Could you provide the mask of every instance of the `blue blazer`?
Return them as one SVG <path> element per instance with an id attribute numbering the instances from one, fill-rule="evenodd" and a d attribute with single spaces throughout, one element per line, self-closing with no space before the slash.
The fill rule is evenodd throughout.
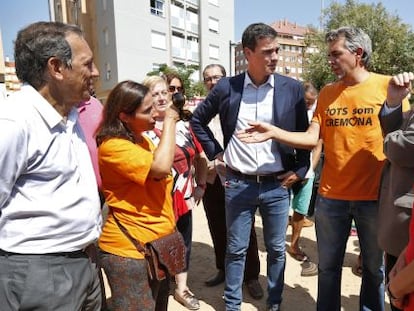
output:
<path id="1" fill-rule="evenodd" d="M 212 161 L 223 149 L 215 138 L 208 126 L 209 122 L 219 113 L 220 123 L 222 128 L 224 141 L 224 150 L 235 131 L 244 85 L 245 73 L 233 77 L 220 79 L 218 83 L 210 92 L 204 101 L 199 104 L 194 113 L 190 123 L 194 132 L 202 146 L 208 158 Z M 273 124 L 288 131 L 306 131 L 309 125 L 306 106 L 304 100 L 304 91 L 301 83 L 291 78 L 277 74 L 273 74 L 275 83 L 273 102 Z M 292 170 L 303 179 L 308 169 L 310 164 L 310 152 L 306 150 L 298 149 L 276 142 L 281 156 L 283 166 L 286 171 Z"/>

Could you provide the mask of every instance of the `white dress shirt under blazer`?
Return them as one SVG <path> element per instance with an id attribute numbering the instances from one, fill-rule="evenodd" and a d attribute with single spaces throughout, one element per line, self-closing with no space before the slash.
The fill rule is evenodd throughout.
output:
<path id="1" fill-rule="evenodd" d="M 260 143 L 246 144 L 242 142 L 233 134 L 224 153 L 224 160 L 226 164 L 233 169 L 242 173 L 252 175 L 264 175 L 278 172 L 284 170 L 276 143 L 272 140 Z M 242 98 L 236 126 L 236 132 L 248 127 L 248 121 L 261 121 L 273 124 L 274 75 L 270 75 L 267 81 L 258 87 L 254 85 L 246 72 L 244 83 Z"/>

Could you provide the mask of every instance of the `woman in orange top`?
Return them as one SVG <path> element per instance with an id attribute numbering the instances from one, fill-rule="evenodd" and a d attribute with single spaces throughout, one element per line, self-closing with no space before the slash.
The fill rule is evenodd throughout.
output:
<path id="1" fill-rule="evenodd" d="M 154 129 L 156 113 L 153 109 L 151 94 L 145 86 L 132 81 L 119 82 L 110 93 L 103 112 L 103 119 L 97 132 L 98 154 L 99 166 L 102 179 L 102 186 L 109 211 L 99 242 L 101 253 L 101 261 L 110 285 L 112 297 L 108 304 L 110 310 L 167 310 L 169 287 L 168 277 L 165 281 L 150 283 L 148 280 L 145 259 L 120 229 L 115 220 L 122 224 L 133 238 L 143 243 L 157 239 L 174 231 L 175 225 L 171 196 L 172 184 L 171 170 L 175 147 L 175 125 L 179 118 L 176 108 L 168 108 L 164 122 L 164 128 L 159 144 L 156 148 L 153 143 L 142 135 L 143 131 Z"/>

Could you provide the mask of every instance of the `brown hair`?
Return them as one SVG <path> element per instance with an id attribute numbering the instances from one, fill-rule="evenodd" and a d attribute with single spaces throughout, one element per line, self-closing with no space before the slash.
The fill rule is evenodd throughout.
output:
<path id="1" fill-rule="evenodd" d="M 214 64 L 210 64 L 205 67 L 202 73 L 204 79 L 205 75 L 205 73 L 208 69 L 218 67 L 221 72 L 224 78 L 226 75 L 226 71 L 224 67 L 220 64 L 212 63 Z"/>
<path id="2" fill-rule="evenodd" d="M 167 86 L 169 87 L 172 80 L 174 79 L 178 79 L 180 81 L 182 88 L 182 94 L 185 95 L 185 88 L 183 80 L 178 74 L 174 73 L 167 73 L 169 74 L 165 74 L 163 77 L 166 81 L 167 82 Z"/>
<path id="3" fill-rule="evenodd" d="M 305 93 L 308 92 L 312 93 L 313 94 L 318 95 L 318 91 L 317 90 L 311 82 L 304 82 L 303 85 Z"/>
<path id="4" fill-rule="evenodd" d="M 99 127 L 97 130 L 96 135 L 97 144 L 99 145 L 106 139 L 114 137 L 126 139 L 135 143 L 134 137 L 132 133 L 119 118 L 121 112 L 130 115 L 134 114 L 137 108 L 141 105 L 144 98 L 149 90 L 147 87 L 139 83 L 129 80 L 118 83 L 109 94 L 106 104 L 103 111 L 103 118 Z"/>

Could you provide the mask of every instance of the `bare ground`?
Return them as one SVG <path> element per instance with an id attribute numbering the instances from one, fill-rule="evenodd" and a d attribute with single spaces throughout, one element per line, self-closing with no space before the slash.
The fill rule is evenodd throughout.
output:
<path id="1" fill-rule="evenodd" d="M 224 283 L 214 287 L 206 287 L 203 282 L 216 273 L 213 247 L 203 207 L 199 204 L 193 212 L 193 223 L 194 227 L 192 256 L 191 261 L 188 284 L 190 288 L 200 301 L 200 311 L 225 310 L 223 297 Z M 282 306 L 284 311 L 307 311 L 316 310 L 317 276 L 305 277 L 300 276 L 301 268 L 301 263 L 287 255 L 285 278 L 285 283 Z M 351 236 L 348 241 L 344 263 L 342 279 L 342 311 L 357 311 L 359 307 L 359 292 L 361 279 L 352 273 L 352 267 L 356 263 L 359 251 L 358 238 Z M 266 289 L 266 254 L 263 241 L 261 217 L 256 215 L 256 229 L 258 240 L 261 269 L 259 280 L 263 288 Z M 301 245 L 312 261 L 317 262 L 316 242 L 314 226 L 302 230 Z M 260 300 L 253 300 L 248 293 L 244 288 L 241 311 L 266 310 L 266 295 Z M 169 302 L 169 311 L 183 311 L 188 310 L 175 301 L 171 294 Z M 287 240 L 290 241 L 291 227 L 289 227 L 287 233 Z M 387 299 L 386 304 L 386 310 L 390 310 Z"/>

